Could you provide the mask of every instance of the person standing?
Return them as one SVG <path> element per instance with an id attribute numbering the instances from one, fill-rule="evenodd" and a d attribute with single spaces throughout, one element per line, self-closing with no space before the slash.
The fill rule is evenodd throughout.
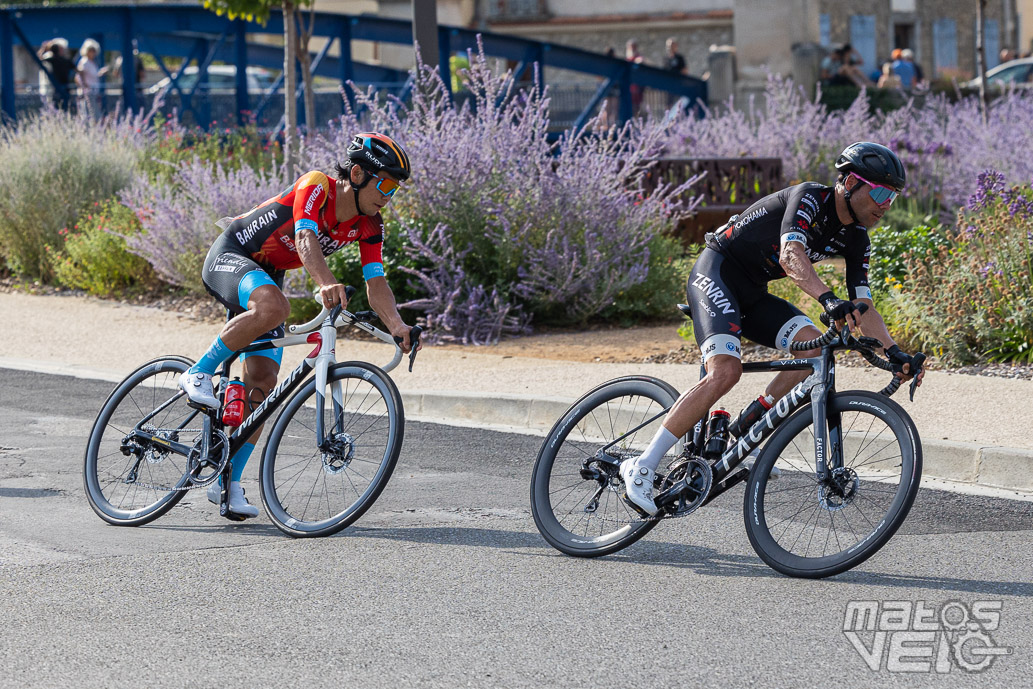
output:
<path id="1" fill-rule="evenodd" d="M 675 37 L 671 37 L 666 40 L 665 67 L 668 71 L 681 76 L 688 75 L 687 63 L 683 55 L 678 52 L 678 45 Z M 668 93 L 668 107 L 672 107 L 676 104 L 680 104 L 683 99 L 672 93 Z"/>
<path id="2" fill-rule="evenodd" d="M 91 38 L 87 38 L 83 43 L 80 49 L 80 58 L 76 66 L 76 74 L 75 78 L 80 90 L 80 107 L 85 109 L 91 118 L 99 119 L 101 115 L 102 79 L 109 71 L 109 67 L 99 67 L 96 61 L 100 51 L 99 43 Z"/>
<path id="3" fill-rule="evenodd" d="M 71 85 L 77 68 L 68 55 L 68 43 L 66 39 L 58 37 L 45 42 L 41 46 L 38 54 L 41 61 L 48 67 L 49 78 L 54 90 L 54 103 L 59 109 L 67 111 L 69 109 Z"/>
<path id="4" fill-rule="evenodd" d="M 632 106 L 632 112 L 633 116 L 638 116 L 644 97 L 644 90 L 642 86 L 637 84 L 631 84 L 630 87 Z M 639 51 L 636 39 L 629 39 L 626 43 L 626 60 L 635 64 L 644 64 L 644 58 Z"/>

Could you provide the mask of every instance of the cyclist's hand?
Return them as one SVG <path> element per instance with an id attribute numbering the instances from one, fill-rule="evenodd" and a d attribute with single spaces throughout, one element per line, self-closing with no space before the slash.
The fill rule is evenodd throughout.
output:
<path id="1" fill-rule="evenodd" d="M 822 304 L 826 312 L 832 320 L 836 322 L 837 326 L 841 328 L 846 320 L 851 329 L 857 329 L 859 323 L 857 317 L 857 305 L 852 302 L 837 298 L 833 292 L 829 291 L 818 297 L 818 301 Z"/>
<path id="2" fill-rule="evenodd" d="M 403 324 L 391 329 L 391 333 L 402 349 L 404 353 L 409 353 L 412 348 L 410 337 L 410 333 L 413 327 Z M 422 350 L 422 341 L 417 346 L 417 351 Z"/>
<path id="3" fill-rule="evenodd" d="M 348 303 L 348 299 L 345 286 L 339 283 L 321 286 L 319 292 L 322 303 L 326 308 L 331 309 L 338 305 L 342 305 L 342 308 L 346 308 Z"/>
<path id="4" fill-rule="evenodd" d="M 894 375 L 904 380 L 909 380 L 913 377 L 912 370 L 914 366 L 913 356 L 903 352 L 896 344 L 884 350 L 884 351 L 893 368 Z M 917 386 L 920 386 L 925 373 L 924 367 L 918 374 L 918 381 Z"/>

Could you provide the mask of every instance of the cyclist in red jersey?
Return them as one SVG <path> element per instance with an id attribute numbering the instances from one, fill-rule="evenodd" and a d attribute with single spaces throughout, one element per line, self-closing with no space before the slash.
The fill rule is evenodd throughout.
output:
<path id="1" fill-rule="evenodd" d="M 384 272 L 381 253 L 383 228 L 380 212 L 411 172 L 409 159 L 402 147 L 384 134 L 369 132 L 357 135 L 347 149 L 347 163 L 336 166 L 336 179 L 314 170 L 303 175 L 288 189 L 236 218 L 225 218 L 218 223 L 224 230 L 208 252 L 201 275 L 207 290 L 229 310 L 230 318 L 201 359 L 180 377 L 179 384 L 195 407 L 219 408 L 211 380 L 216 369 L 233 354 L 253 342 L 280 338 L 291 307 L 282 290 L 285 270 L 304 267 L 319 286 L 320 299 L 327 308 L 347 304 L 345 289 L 328 268 L 325 258 L 345 245 L 358 242 L 369 302 L 393 336 L 400 338 L 403 351 L 410 351 L 410 327 L 403 322 Z M 276 385 L 283 349 L 276 348 L 241 356 L 246 397 L 254 409 Z M 232 458 L 229 510 L 238 518 L 258 516 L 258 508 L 247 503 L 239 479 L 260 435 L 260 428 Z M 209 501 L 219 504 L 220 486 L 214 482 L 208 493 Z"/>

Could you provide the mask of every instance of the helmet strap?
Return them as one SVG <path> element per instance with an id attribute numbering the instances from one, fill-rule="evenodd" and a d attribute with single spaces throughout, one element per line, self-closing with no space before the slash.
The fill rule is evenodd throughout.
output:
<path id="1" fill-rule="evenodd" d="M 853 189 L 845 188 L 845 184 L 844 186 L 845 190 L 844 195 L 844 199 L 849 213 L 852 218 L 856 224 L 861 224 L 861 223 L 852 207 L 851 200 L 852 193 Z"/>
<path id="2" fill-rule="evenodd" d="M 363 188 L 368 185 L 372 178 L 369 172 L 360 167 L 364 176 L 363 182 L 359 184 L 354 183 L 351 178 L 350 169 L 348 178 L 353 194 L 356 210 L 359 215 L 367 215 L 361 209 L 359 202 L 359 191 Z"/>

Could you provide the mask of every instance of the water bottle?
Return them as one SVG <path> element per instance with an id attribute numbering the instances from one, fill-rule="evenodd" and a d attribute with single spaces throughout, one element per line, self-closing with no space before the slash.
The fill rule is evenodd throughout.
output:
<path id="1" fill-rule="evenodd" d="M 767 411 L 772 408 L 774 398 L 769 395 L 761 395 L 743 410 L 736 419 L 729 427 L 730 434 L 735 437 L 740 437 Z"/>
<path id="2" fill-rule="evenodd" d="M 236 427 L 243 423 L 245 406 L 245 387 L 243 382 L 236 376 L 228 385 L 225 395 L 222 420 L 225 426 Z"/>
<path id="3" fill-rule="evenodd" d="M 728 437 L 728 426 L 730 417 L 730 413 L 723 409 L 712 411 L 707 428 L 707 438 L 703 453 L 705 458 L 711 460 L 720 458 L 727 447 Z"/>

